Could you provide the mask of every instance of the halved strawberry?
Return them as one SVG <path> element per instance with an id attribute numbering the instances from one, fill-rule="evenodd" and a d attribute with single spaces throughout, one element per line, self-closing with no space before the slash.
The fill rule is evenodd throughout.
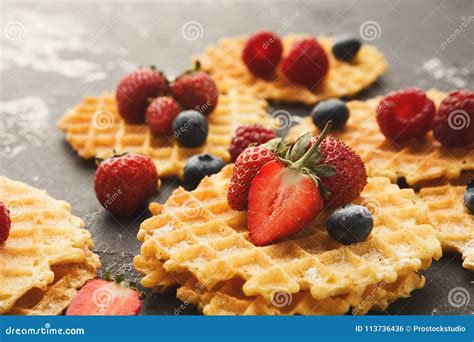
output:
<path id="1" fill-rule="evenodd" d="M 66 312 L 66 315 L 136 315 L 140 312 L 141 304 L 138 292 L 133 289 L 124 287 L 112 281 L 108 281 L 100 279 L 93 279 L 86 284 L 76 295 Z"/>
<path id="2" fill-rule="evenodd" d="M 320 213 L 324 206 L 324 199 L 326 192 L 318 177 L 333 175 L 335 171 L 333 167 L 319 163 L 322 157 L 319 146 L 330 128 L 330 123 L 325 128 L 316 142 L 307 150 L 310 139 L 310 134 L 304 135 L 293 145 L 286 150 L 277 153 L 281 159 L 269 162 L 262 166 L 251 182 L 248 199 L 248 227 L 251 241 L 258 246 L 262 246 L 289 236 L 301 231 L 312 222 L 315 217 Z"/>
<path id="3" fill-rule="evenodd" d="M 272 161 L 263 166 L 252 181 L 249 194 L 248 224 L 251 241 L 257 246 L 266 245 L 272 242 L 286 237 L 300 231 L 310 223 L 323 208 L 324 202 L 317 185 L 311 177 L 299 171 L 286 167 L 281 161 Z"/>

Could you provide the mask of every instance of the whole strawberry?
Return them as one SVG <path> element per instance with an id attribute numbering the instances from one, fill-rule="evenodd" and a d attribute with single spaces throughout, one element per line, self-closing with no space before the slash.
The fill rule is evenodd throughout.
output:
<path id="1" fill-rule="evenodd" d="M 263 165 L 251 182 L 248 198 L 248 226 L 250 239 L 256 246 L 262 246 L 286 238 L 303 230 L 314 220 L 324 207 L 324 200 L 327 194 L 326 190 L 321 182 L 321 177 L 333 175 L 335 171 L 333 166 L 322 164 L 320 145 L 325 136 L 330 129 L 329 123 L 322 132 L 320 136 L 308 150 L 310 143 L 310 134 L 305 134 L 287 149 L 279 151 L 279 145 L 275 146 L 276 153 L 281 157 L 277 160 L 271 161 Z"/>
<path id="2" fill-rule="evenodd" d="M 367 175 L 365 166 L 359 155 L 344 143 L 328 135 L 322 142 L 320 146 L 322 157 L 320 163 L 333 166 L 336 170 L 336 174 L 329 177 L 321 177 L 322 182 L 330 194 L 326 202 L 327 206 L 335 208 L 349 203 L 358 197 L 367 183 Z M 313 144 L 317 138 L 313 137 L 310 142 Z"/>
<path id="3" fill-rule="evenodd" d="M 261 31 L 250 36 L 246 43 L 242 52 L 242 60 L 250 72 L 256 76 L 268 79 L 273 76 L 282 56 L 283 48 L 282 42 L 276 33 L 265 31 Z"/>
<path id="4" fill-rule="evenodd" d="M 157 190 L 158 176 L 156 168 L 152 160 L 146 156 L 134 153 L 129 153 L 124 155 L 109 158 L 101 162 L 96 172 L 94 183 L 95 192 L 98 200 L 104 208 L 110 211 L 114 216 L 121 217 L 128 217 L 136 213 Z"/>
<path id="5" fill-rule="evenodd" d="M 458 147 L 463 147 L 468 145 L 474 141 L 474 92 L 467 90 L 458 90 L 450 93 L 442 102 L 438 110 L 433 119 L 433 135 L 445 148 Z"/>
<path id="6" fill-rule="evenodd" d="M 145 115 L 147 124 L 154 135 L 172 134 L 172 124 L 174 120 L 180 112 L 180 108 L 176 101 L 170 97 L 161 96 L 153 100 L 148 107 Z"/>
<path id="7" fill-rule="evenodd" d="M 231 141 L 229 149 L 230 154 L 233 162 L 242 152 L 245 149 L 251 144 L 259 145 L 265 143 L 270 140 L 276 138 L 276 135 L 274 131 L 266 128 L 259 124 L 254 124 L 252 125 L 240 126 L 236 131 Z"/>
<path id="8" fill-rule="evenodd" d="M 4 204 L 4 203 L 0 202 L 0 244 L 4 243 L 8 238 L 11 227 L 11 224 L 10 213 L 8 209 Z"/>
<path id="9" fill-rule="evenodd" d="M 160 72 L 152 68 L 134 70 L 126 75 L 120 81 L 116 90 L 116 97 L 119 113 L 124 120 L 128 123 L 133 124 L 143 123 L 145 118 L 145 112 L 149 104 L 150 99 L 159 96 L 166 95 L 170 93 L 168 82 L 164 75 Z"/>
<path id="10" fill-rule="evenodd" d="M 211 77 L 206 73 L 198 71 L 192 71 L 192 72 L 184 74 L 176 79 L 172 86 L 172 92 L 173 96 L 184 109 L 197 111 L 204 115 L 211 113 L 215 108 L 217 106 L 219 93 L 217 86 Z M 196 68 L 199 69 L 199 64 Z"/>
<path id="11" fill-rule="evenodd" d="M 305 86 L 310 89 L 312 89 L 320 83 L 327 74 L 329 67 L 329 61 L 326 53 L 317 40 L 313 38 L 304 38 L 294 44 L 288 55 L 287 55 L 282 62 L 282 71 L 285 77 L 292 83 Z"/>
<path id="12" fill-rule="evenodd" d="M 239 211 L 243 211 L 247 210 L 248 204 L 248 195 L 251 183 L 253 179 L 262 166 L 269 162 L 278 159 L 269 149 L 261 145 L 260 146 L 250 147 L 246 148 L 238 157 L 235 163 L 229 186 L 227 197 L 227 202 L 232 209 Z"/>

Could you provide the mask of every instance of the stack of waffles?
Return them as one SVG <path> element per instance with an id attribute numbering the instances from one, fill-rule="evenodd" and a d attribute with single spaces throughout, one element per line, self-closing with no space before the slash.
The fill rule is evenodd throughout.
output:
<path id="1" fill-rule="evenodd" d="M 457 251 L 462 254 L 464 260 L 463 266 L 474 271 L 474 217 L 468 213 L 463 203 L 463 194 L 466 186 L 457 186 L 441 183 L 454 183 L 462 178 L 474 178 L 474 145 L 461 148 L 446 149 L 429 133 L 425 139 L 405 145 L 397 145 L 387 140 L 380 130 L 375 118 L 375 109 L 381 98 L 375 98 L 367 101 L 351 101 L 346 103 L 350 113 L 349 119 L 342 131 L 332 132 L 334 136 L 348 144 L 362 157 L 369 175 L 373 177 L 384 176 L 395 182 L 401 177 L 412 187 L 423 187 L 417 195 L 417 202 L 428 205 L 430 209 L 429 223 L 434 226 L 445 251 Z M 312 122 L 311 118 L 306 118 L 304 122 L 292 128 L 286 139 L 291 142 L 301 135 L 309 131 L 314 135 L 318 135 L 318 129 Z M 434 89 L 427 91 L 427 96 L 438 105 L 445 98 L 447 94 Z"/>
<path id="2" fill-rule="evenodd" d="M 373 232 L 366 241 L 348 246 L 341 245 L 329 237 L 324 223 L 328 213 L 321 215 L 299 237 L 264 247 L 256 247 L 250 242 L 247 229 L 247 213 L 232 210 L 228 205 L 226 195 L 233 166 L 229 165 L 216 175 L 204 179 L 195 191 L 188 192 L 180 188 L 176 190 L 164 205 L 155 204 L 151 206 L 154 216 L 142 224 L 138 237 L 143 243 L 140 255 L 135 258 L 135 267 L 144 275 L 142 286 L 162 291 L 172 285 L 180 286 L 177 293 L 181 300 L 199 306 L 205 314 L 343 314 L 352 308 L 354 313 L 363 314 L 372 308 L 382 309 L 398 298 L 408 296 L 411 291 L 424 286 L 424 278 L 417 273 L 430 266 L 432 260 L 441 257 L 441 248 L 435 231 L 428 221 L 428 206 L 418 201 L 413 189 L 401 189 L 383 177 L 370 178 L 361 196 L 356 202 L 372 209 L 375 222 Z"/>
<path id="3" fill-rule="evenodd" d="M 0 246 L 0 314 L 47 315 L 60 314 L 70 303 L 77 291 L 88 280 L 94 278 L 100 265 L 99 258 L 90 251 L 93 245 L 89 232 L 82 228 L 83 224 L 82 220 L 72 215 L 69 203 L 51 198 L 45 191 L 39 190 L 17 181 L 0 176 L 0 199 L 10 210 L 12 223 L 9 239 Z"/>

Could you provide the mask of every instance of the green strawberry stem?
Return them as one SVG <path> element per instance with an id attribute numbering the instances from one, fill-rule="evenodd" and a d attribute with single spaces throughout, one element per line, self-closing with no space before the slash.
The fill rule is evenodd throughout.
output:
<path id="1" fill-rule="evenodd" d="M 293 163 L 290 167 L 290 168 L 299 170 L 303 169 L 306 165 L 309 159 L 313 156 L 315 152 L 319 147 L 322 141 L 323 141 L 327 134 L 330 130 L 332 125 L 332 121 L 328 121 L 323 130 L 316 141 L 306 152 L 301 158 Z"/>

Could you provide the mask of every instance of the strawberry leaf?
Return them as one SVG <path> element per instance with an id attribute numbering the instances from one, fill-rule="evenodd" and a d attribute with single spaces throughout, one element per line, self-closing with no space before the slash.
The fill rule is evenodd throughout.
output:
<path id="1" fill-rule="evenodd" d="M 319 150 L 317 150 L 312 154 L 311 154 L 305 162 L 305 165 L 308 167 L 312 168 L 321 160 L 322 156 L 322 155 Z"/>
<path id="2" fill-rule="evenodd" d="M 291 160 L 292 161 L 296 161 L 300 159 L 305 153 L 308 149 L 309 143 L 310 145 L 311 134 L 308 132 L 297 139 L 295 143 L 291 146 L 288 154 L 287 155 L 287 159 Z"/>
<path id="3" fill-rule="evenodd" d="M 288 145 L 284 143 L 283 143 L 281 138 L 275 138 L 265 143 L 263 146 L 275 154 L 277 157 L 284 158 L 285 154 L 286 154 L 288 149 Z"/>
<path id="4" fill-rule="evenodd" d="M 326 178 L 334 176 L 337 172 L 335 167 L 331 165 L 325 164 L 319 164 L 321 165 L 317 165 L 312 168 L 312 171 L 318 175 L 319 177 Z"/>

